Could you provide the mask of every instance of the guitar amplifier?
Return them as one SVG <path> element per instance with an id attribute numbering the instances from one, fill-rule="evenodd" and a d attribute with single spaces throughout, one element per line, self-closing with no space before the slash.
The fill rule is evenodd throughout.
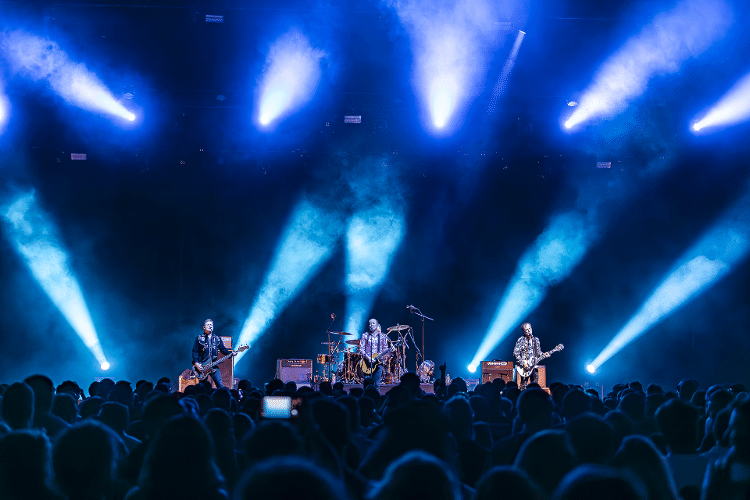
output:
<path id="1" fill-rule="evenodd" d="M 277 359 L 276 378 L 281 380 L 285 383 L 291 381 L 295 382 L 298 386 L 303 385 L 309 385 L 312 378 L 313 359 Z"/>
<path id="2" fill-rule="evenodd" d="M 538 379 L 537 383 L 543 388 L 547 388 L 546 381 L 546 367 L 543 365 L 538 365 L 537 367 Z M 517 375 L 517 382 L 520 386 L 521 380 L 520 375 Z"/>
<path id="3" fill-rule="evenodd" d="M 500 378 L 507 383 L 513 379 L 513 362 L 494 360 L 492 361 L 484 361 L 480 364 L 482 365 L 481 376 L 482 383 L 492 382 L 496 378 Z"/>

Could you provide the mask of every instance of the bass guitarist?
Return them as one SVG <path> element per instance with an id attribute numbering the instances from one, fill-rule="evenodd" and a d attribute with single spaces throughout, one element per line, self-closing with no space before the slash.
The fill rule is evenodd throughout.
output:
<path id="1" fill-rule="evenodd" d="M 389 338 L 381 330 L 381 326 L 376 319 L 370 319 L 368 323 L 369 331 L 362 334 L 360 339 L 358 352 L 363 356 L 361 363 L 362 372 L 367 376 L 372 377 L 375 388 L 379 387 L 382 377 L 383 372 L 382 363 L 392 355 L 392 345 Z"/>
<path id="2" fill-rule="evenodd" d="M 521 375 L 521 382 L 519 389 L 524 390 L 529 383 L 538 383 L 538 371 L 535 366 L 542 355 L 539 338 L 532 336 L 532 327 L 530 323 L 526 322 L 521 325 L 523 335 L 517 341 L 513 353 L 519 367 L 527 370 L 533 367 L 525 377 Z"/>
<path id="3" fill-rule="evenodd" d="M 203 326 L 203 333 L 197 336 L 194 343 L 192 351 L 192 359 L 193 365 L 198 372 L 204 373 L 210 370 L 211 376 L 217 388 L 223 387 L 220 370 L 216 367 L 211 368 L 211 364 L 217 360 L 219 352 L 226 355 L 230 355 L 235 356 L 237 352 L 226 348 L 219 336 L 213 334 L 214 325 L 212 319 L 205 319 Z"/>

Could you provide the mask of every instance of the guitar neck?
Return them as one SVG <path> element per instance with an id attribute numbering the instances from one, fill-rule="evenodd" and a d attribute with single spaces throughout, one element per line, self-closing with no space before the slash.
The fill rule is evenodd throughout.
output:
<path id="1" fill-rule="evenodd" d="M 210 364 L 211 368 L 218 366 L 221 363 L 232 356 L 232 354 L 229 354 L 215 361 Z"/>

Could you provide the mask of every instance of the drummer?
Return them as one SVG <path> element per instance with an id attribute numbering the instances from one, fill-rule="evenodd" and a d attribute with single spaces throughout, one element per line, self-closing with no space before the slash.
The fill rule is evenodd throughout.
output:
<path id="1" fill-rule="evenodd" d="M 368 375 L 372 377 L 375 388 L 379 387 L 382 378 L 383 370 L 381 363 L 390 357 L 393 348 L 389 339 L 386 334 L 382 333 L 381 326 L 376 319 L 370 319 L 368 323 L 369 328 L 368 332 L 363 333 L 360 339 L 358 351 L 363 357 L 367 361 L 366 365 L 369 370 L 374 365 L 374 371 Z"/>

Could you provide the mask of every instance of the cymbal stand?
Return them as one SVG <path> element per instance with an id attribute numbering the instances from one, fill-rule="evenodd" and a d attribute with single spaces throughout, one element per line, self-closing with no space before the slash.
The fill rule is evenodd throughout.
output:
<path id="1" fill-rule="evenodd" d="M 421 317 L 422 325 L 422 347 L 421 352 L 422 353 L 418 352 L 416 356 L 416 368 L 418 371 L 419 363 L 419 357 L 420 355 L 423 362 L 425 358 L 424 355 L 425 323 L 425 319 L 432 321 L 434 321 L 433 319 L 422 314 L 420 310 L 416 307 L 410 306 L 410 312 L 415 314 Z M 412 336 L 412 340 L 414 340 L 413 335 Z M 416 348 L 416 342 L 415 345 Z"/>
<path id="2" fill-rule="evenodd" d="M 328 351 L 328 359 L 326 364 L 326 368 L 327 374 L 326 381 L 332 382 L 332 374 L 331 372 L 332 366 L 333 347 L 331 341 L 331 333 L 330 328 L 335 321 L 335 317 L 336 317 L 335 313 L 331 313 L 331 317 L 332 321 L 327 330 L 328 345 L 327 343 Z"/>
<path id="3" fill-rule="evenodd" d="M 397 345 L 397 357 L 398 361 L 397 366 L 397 370 L 398 380 L 406 371 L 406 356 L 407 340 L 409 333 L 410 327 L 406 335 L 402 335 L 400 331 L 398 333 L 400 348 L 399 350 Z"/>

